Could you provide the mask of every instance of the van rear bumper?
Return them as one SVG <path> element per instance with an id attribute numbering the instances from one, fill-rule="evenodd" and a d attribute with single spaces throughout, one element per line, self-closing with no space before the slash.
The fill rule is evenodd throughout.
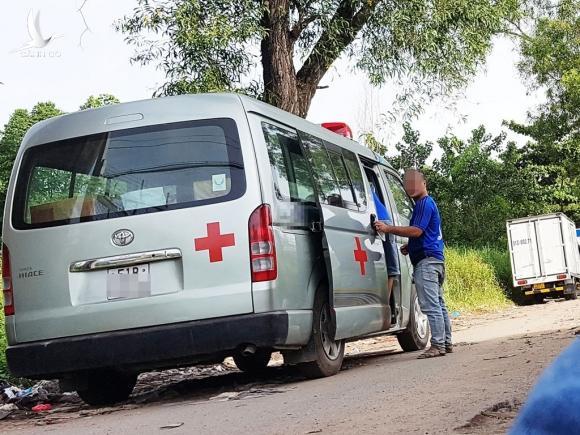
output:
<path id="1" fill-rule="evenodd" d="M 245 344 L 252 344 L 258 347 L 272 347 L 284 345 L 288 336 L 288 313 L 284 311 L 226 317 L 142 328 L 47 340 L 10 346 L 6 350 L 8 366 L 13 376 L 33 378 L 56 378 L 84 371 L 109 368 L 116 368 L 142 370 L 172 366 L 185 365 L 226 354 Z"/>

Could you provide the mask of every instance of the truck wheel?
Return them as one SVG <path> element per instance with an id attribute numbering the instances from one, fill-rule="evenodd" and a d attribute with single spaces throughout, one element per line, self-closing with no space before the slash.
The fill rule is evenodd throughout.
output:
<path id="1" fill-rule="evenodd" d="M 111 405 L 128 399 L 137 381 L 137 374 L 133 373 L 127 373 L 111 370 L 109 371 L 97 372 L 87 375 L 87 381 L 86 386 L 82 389 L 76 391 L 83 401 L 90 405 L 96 406 Z"/>
<path id="2" fill-rule="evenodd" d="M 323 289 L 317 292 L 314 303 L 313 312 L 313 328 L 309 346 L 313 346 L 316 357 L 314 361 L 303 363 L 298 366 L 303 375 L 309 378 L 320 378 L 334 375 L 340 371 L 344 357 L 345 345 L 344 340 L 332 340 L 330 332 L 332 327 L 331 323 L 330 306 L 327 295 L 327 291 Z"/>
<path id="3" fill-rule="evenodd" d="M 574 290 L 574 292 L 569 294 L 565 294 L 564 296 L 565 300 L 576 300 L 578 298 L 576 290 Z"/>
<path id="4" fill-rule="evenodd" d="M 428 321 L 427 316 L 421 312 L 415 286 L 412 286 L 411 295 L 411 310 L 409 322 L 406 329 L 396 336 L 402 349 L 406 352 L 422 350 L 426 347 L 429 340 L 430 332 L 430 327 Z"/>
<path id="5" fill-rule="evenodd" d="M 234 361 L 238 369 L 244 372 L 249 373 L 254 373 L 254 374 L 262 372 L 267 366 L 270 360 L 272 351 L 264 349 L 257 349 L 254 354 L 245 355 L 240 352 L 236 352 L 233 356 Z"/>

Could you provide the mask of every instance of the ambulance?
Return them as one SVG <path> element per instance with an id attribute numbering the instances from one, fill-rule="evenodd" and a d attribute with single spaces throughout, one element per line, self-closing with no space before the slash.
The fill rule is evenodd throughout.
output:
<path id="1" fill-rule="evenodd" d="M 286 364 L 298 365 L 308 377 L 330 376 L 340 371 L 347 341 L 383 334 L 395 334 L 405 352 L 424 349 L 430 333 L 426 317 L 421 313 L 412 281 L 412 266 L 405 255 L 398 258 L 401 273 L 389 300 L 384 248 L 371 223 L 376 212 L 371 191 L 372 184 L 391 213 L 395 224 L 408 225 L 413 207 L 396 172 L 379 156 L 349 138 L 251 98 L 233 94 L 200 94 L 153 99 L 76 112 L 42 121 L 28 131 L 19 149 L 9 186 L 4 213 L 2 258 L 4 307 L 8 340 L 7 361 L 12 375 L 34 379 L 59 379 L 64 390 L 76 391 L 86 403 L 100 405 L 127 400 L 141 371 L 219 362 L 231 355 L 241 371 L 264 371 L 274 350 L 282 353 Z M 340 123 L 327 126 L 346 135 L 349 129 Z M 390 241 L 401 246 L 406 240 L 395 238 Z"/>

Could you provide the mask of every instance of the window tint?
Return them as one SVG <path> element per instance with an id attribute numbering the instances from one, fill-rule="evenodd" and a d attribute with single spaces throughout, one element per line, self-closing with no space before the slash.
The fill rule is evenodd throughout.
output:
<path id="1" fill-rule="evenodd" d="M 297 133 L 263 122 L 262 126 L 266 140 L 277 197 L 282 200 L 297 201 L 315 202 L 314 191 L 313 185 L 307 160 L 303 155 L 299 143 Z"/>
<path id="2" fill-rule="evenodd" d="M 400 218 L 400 224 L 404 226 L 408 226 L 410 222 L 413 210 L 413 204 L 406 193 L 400 180 L 392 174 L 386 171 L 384 171 L 390 189 Z"/>
<path id="3" fill-rule="evenodd" d="M 308 151 L 308 156 L 313 170 L 313 174 L 318 187 L 320 197 L 319 199 L 321 203 L 340 206 L 342 205 L 340 193 L 332 165 L 325 147 L 320 139 L 305 133 L 299 133 L 304 146 Z"/>
<path id="4" fill-rule="evenodd" d="M 364 185 L 363 176 L 360 165 L 356 156 L 353 152 L 343 149 L 342 152 L 343 156 L 354 190 L 355 195 L 361 211 L 366 209 L 367 199 L 366 193 Z"/>
<path id="5" fill-rule="evenodd" d="M 30 148 L 25 153 L 16 188 L 13 224 L 20 229 L 59 225 L 188 207 L 230 200 L 241 196 L 245 190 L 245 182 L 240 144 L 235 123 L 232 119 L 216 119 L 212 120 L 184 122 L 136 128 L 64 140 Z"/>

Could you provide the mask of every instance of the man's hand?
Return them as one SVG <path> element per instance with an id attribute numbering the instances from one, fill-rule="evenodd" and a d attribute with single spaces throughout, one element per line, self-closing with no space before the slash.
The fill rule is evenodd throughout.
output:
<path id="1" fill-rule="evenodd" d="M 408 248 L 408 244 L 403 244 L 400 249 L 401 253 L 405 256 L 407 256 L 409 253 Z"/>
<path id="2" fill-rule="evenodd" d="M 392 226 L 384 223 L 380 221 L 376 221 L 374 225 L 375 230 L 379 232 L 385 233 L 389 233 L 391 231 L 389 231 Z"/>

